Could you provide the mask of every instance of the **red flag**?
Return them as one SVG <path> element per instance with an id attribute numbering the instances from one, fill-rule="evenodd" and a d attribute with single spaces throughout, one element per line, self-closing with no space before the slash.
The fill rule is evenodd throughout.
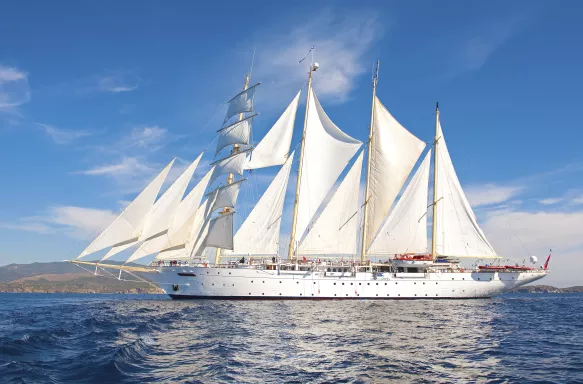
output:
<path id="1" fill-rule="evenodd" d="M 303 261 L 307 261 L 306 257 L 304 255 L 303 257 Z"/>
<path id="2" fill-rule="evenodd" d="M 551 255 L 550 253 L 544 265 L 544 270 L 547 270 L 548 265 L 551 257 Z"/>

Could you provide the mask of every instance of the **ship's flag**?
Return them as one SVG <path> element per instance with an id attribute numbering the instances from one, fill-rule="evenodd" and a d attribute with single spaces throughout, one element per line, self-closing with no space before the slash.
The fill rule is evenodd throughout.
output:
<path id="1" fill-rule="evenodd" d="M 546 270 L 548 266 L 551 256 L 551 255 L 550 253 L 544 265 L 544 270 Z"/>

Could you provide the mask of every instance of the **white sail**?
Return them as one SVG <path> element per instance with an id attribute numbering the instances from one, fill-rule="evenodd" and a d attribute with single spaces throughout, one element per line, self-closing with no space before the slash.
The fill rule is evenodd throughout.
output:
<path id="1" fill-rule="evenodd" d="M 209 184 L 212 184 L 220 175 L 232 173 L 234 174 L 241 175 L 243 174 L 247 153 L 250 150 L 246 150 L 217 161 L 211 164 L 215 166 L 215 168 Z"/>
<path id="2" fill-rule="evenodd" d="M 331 188 L 350 160 L 358 150 L 362 143 L 344 133 L 331 121 L 322 108 L 313 91 L 310 98 L 304 146 L 303 168 L 300 180 L 298 211 L 296 226 L 296 239 L 301 239 L 319 207 Z"/>
<path id="3" fill-rule="evenodd" d="M 431 154 L 431 149 L 426 156 L 392 211 L 382 226 L 367 252 L 372 255 L 389 255 L 411 253 L 427 253 L 427 215 L 428 187 L 430 170 Z"/>
<path id="4" fill-rule="evenodd" d="M 220 188 L 216 189 L 216 191 L 212 192 L 217 194 L 215 200 L 212 210 L 226 207 L 230 208 L 234 208 L 237 200 L 242 182 L 247 179 L 242 179 Z"/>
<path id="5" fill-rule="evenodd" d="M 279 235 L 285 196 L 291 168 L 294 156 L 294 152 L 292 152 L 267 189 L 238 230 L 234 237 L 234 249 L 232 252 L 224 251 L 224 254 L 246 255 L 277 255 L 278 251 Z"/>
<path id="6" fill-rule="evenodd" d="M 253 111 L 253 104 L 254 94 L 256 87 L 260 84 L 256 84 L 232 98 L 228 103 L 228 109 L 225 117 L 224 122 L 228 121 L 230 118 L 240 113 L 251 112 Z"/>
<path id="7" fill-rule="evenodd" d="M 143 242 L 140 246 L 130 257 L 126 262 L 127 263 L 134 261 L 146 256 L 171 248 L 178 248 L 185 249 L 185 244 L 188 240 L 193 223 L 195 214 L 207 187 L 213 170 L 211 169 L 197 184 L 182 201 L 179 206 L 173 221 L 167 232 Z"/>
<path id="8" fill-rule="evenodd" d="M 233 218 L 234 212 L 229 212 L 231 213 L 224 214 L 213 219 L 209 222 L 208 229 L 204 242 L 203 241 L 204 247 L 218 247 L 223 249 L 232 250 L 233 248 Z"/>
<path id="9" fill-rule="evenodd" d="M 195 214 L 188 242 L 186 244 L 187 252 L 189 256 L 200 256 L 199 250 L 201 252 L 205 249 L 200 249 L 208 231 L 208 225 L 211 219 L 212 209 L 216 195 L 215 193 L 206 199 L 197 210 Z"/>
<path id="10" fill-rule="evenodd" d="M 174 161 L 174 158 L 156 177 L 123 211 L 105 230 L 100 233 L 97 237 L 77 258 L 78 259 L 85 256 L 103 249 L 138 237 L 143 227 L 147 215 L 152 206 L 169 171 Z"/>
<path id="11" fill-rule="evenodd" d="M 202 155 L 202 152 L 197 158 L 178 178 L 159 199 L 155 204 L 150 212 L 142 233 L 140 236 L 140 241 L 143 241 L 169 228 L 176 214 L 181 201 Z"/>
<path id="12" fill-rule="evenodd" d="M 297 110 L 301 91 L 299 91 L 295 97 L 278 120 L 248 156 L 248 160 L 245 169 L 255 169 L 284 164 L 288 156 L 290 148 L 295 120 Z"/>
<path id="13" fill-rule="evenodd" d="M 448 149 L 441 130 L 441 126 L 438 121 L 437 167 L 435 172 L 437 176 L 436 213 L 435 223 L 436 227 L 436 253 L 439 255 L 461 257 L 497 257 L 496 252 L 490 244 L 479 226 L 474 213 L 462 189 L 451 160 Z"/>
<path id="14" fill-rule="evenodd" d="M 387 216 L 397 196 L 407 179 L 419 157 L 425 147 L 425 143 L 417 138 L 406 129 L 392 116 L 376 96 L 374 102 L 374 120 L 372 144 L 370 149 L 371 153 L 370 161 L 369 190 L 366 207 L 367 211 L 367 235 L 365 241 L 367 248 L 371 244 L 381 225 Z"/>
<path id="15" fill-rule="evenodd" d="M 248 117 L 247 119 L 232 124 L 226 127 L 219 130 L 219 137 L 217 142 L 216 155 L 224 148 L 230 145 L 247 145 L 249 144 L 251 129 L 251 119 L 256 115 Z"/>
<path id="16" fill-rule="evenodd" d="M 363 158 L 362 151 L 332 197 L 303 239 L 299 242 L 299 253 L 304 254 L 326 255 L 339 254 L 356 255 L 357 249 L 359 194 L 360 181 Z"/>
<path id="17" fill-rule="evenodd" d="M 176 213 L 181 200 L 193 174 L 202 156 L 202 152 L 195 160 L 164 193 L 154 204 L 148 213 L 143 228 L 138 237 L 131 242 L 125 242 L 112 247 L 101 260 L 101 262 L 141 242 L 149 240 L 162 235 L 168 230 Z"/>

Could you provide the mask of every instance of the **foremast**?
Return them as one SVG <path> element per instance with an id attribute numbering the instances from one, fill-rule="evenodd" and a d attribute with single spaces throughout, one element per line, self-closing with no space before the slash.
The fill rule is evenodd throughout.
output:
<path id="1" fill-rule="evenodd" d="M 221 259 L 222 249 L 217 246 L 215 256 L 215 263 L 216 265 L 220 264 Z M 244 84 L 242 92 L 246 91 L 248 89 L 250 78 L 250 73 L 244 75 L 245 77 Z M 240 149 L 240 144 L 233 144 L 233 147 L 231 151 L 231 156 L 239 153 Z M 231 213 L 232 209 L 229 207 L 223 207 L 223 209 L 218 213 L 222 216 Z M 228 185 L 232 184 L 234 180 L 234 173 L 229 173 L 226 180 Z M 244 118 L 244 112 L 240 112 L 238 118 L 237 122 L 241 122 Z"/>
<path id="2" fill-rule="evenodd" d="M 361 251 L 361 262 L 366 261 L 366 246 L 368 210 L 367 205 L 369 200 L 370 178 L 372 151 L 372 143 L 374 136 L 374 126 L 376 90 L 378 81 L 378 74 L 380 63 L 381 62 L 377 60 L 373 82 L 372 102 L 371 109 L 371 114 L 369 132 L 368 149 L 367 166 L 366 179 L 365 196 L 363 206 L 363 221 L 362 228 Z"/>
<path id="3" fill-rule="evenodd" d="M 433 176 L 433 187 L 432 216 L 432 257 L 434 261 L 436 258 L 436 243 L 437 233 L 436 229 L 437 215 L 437 198 L 438 168 L 437 164 L 438 158 L 438 142 L 440 138 L 439 135 L 439 103 L 436 103 L 436 109 L 435 132 L 433 154 L 433 165 L 434 169 Z"/>
<path id="4" fill-rule="evenodd" d="M 310 66 L 308 80 L 308 87 L 303 131 L 302 136 L 298 170 L 294 202 L 294 206 L 291 229 L 290 239 L 288 251 L 288 259 L 293 260 L 296 258 L 294 243 L 295 243 L 298 208 L 303 163 L 306 131 L 308 122 L 308 116 L 312 85 L 312 73 L 318 69 L 318 64 L 313 62 Z"/>

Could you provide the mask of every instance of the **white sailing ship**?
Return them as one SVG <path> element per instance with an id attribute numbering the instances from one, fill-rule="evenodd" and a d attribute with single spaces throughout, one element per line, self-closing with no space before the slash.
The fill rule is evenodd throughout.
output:
<path id="1" fill-rule="evenodd" d="M 500 258 L 486 238 L 479 225 L 455 172 L 444 137 L 437 107 L 434 140 L 408 184 L 400 194 L 426 146 L 395 119 L 376 96 L 378 65 L 373 84 L 370 132 L 367 142 L 366 184 L 363 202 L 359 202 L 364 153 L 361 142 L 340 130 L 325 113 L 312 87 L 312 77 L 319 64 L 310 64 L 305 115 L 299 157 L 290 240 L 287 255 L 278 254 L 285 195 L 295 155 L 290 146 L 301 90 L 257 146 L 252 147 L 250 141 L 254 109 L 254 94 L 260 84 L 249 87 L 249 75 L 242 91 L 230 100 L 223 126 L 218 132 L 216 155 L 231 147 L 231 154 L 212 163 L 212 167 L 188 194 L 184 196 L 202 153 L 160 197 L 156 198 L 171 167 L 172 161 L 73 262 L 79 264 L 112 269 L 145 275 L 174 299 L 414 299 L 473 298 L 490 297 L 544 277 L 548 272 L 546 268 L 500 265 Z M 235 233 L 233 219 L 240 189 L 245 187 L 245 171 L 281 166 L 276 176 Z M 134 251 L 123 265 L 105 263 L 107 259 L 134 246 Z M 463 268 L 459 258 L 494 259 L 489 265 Z M 99 261 L 91 262 L 79 259 L 107 248 L 107 252 Z M 155 259 L 150 265 L 138 266 L 135 262 L 153 254 Z M 429 207 L 432 211 L 430 247 L 427 232 Z M 227 182 L 204 193 L 224 174 Z M 432 200 L 428 197 L 431 169 L 433 173 Z"/>

